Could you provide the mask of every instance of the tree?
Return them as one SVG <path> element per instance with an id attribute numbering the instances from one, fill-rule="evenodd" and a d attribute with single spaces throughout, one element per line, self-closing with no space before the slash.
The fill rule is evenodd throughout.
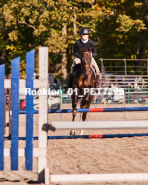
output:
<path id="1" fill-rule="evenodd" d="M 33 49 L 37 51 L 39 46 L 49 46 L 49 60 L 50 72 L 54 72 L 55 77 L 58 79 L 66 79 L 66 75 L 70 70 L 74 58 L 73 47 L 76 40 L 80 38 L 79 33 L 80 28 L 84 26 L 90 28 L 90 37 L 95 43 L 98 53 L 96 59 L 103 58 L 146 58 L 148 53 L 147 30 L 148 23 L 147 18 L 148 5 L 146 0 L 139 0 L 138 2 L 125 0 L 82 0 L 31 0 L 33 1 L 26 0 L 23 2 L 19 0 L 5 0 L 0 3 L 0 45 L 1 49 L 0 56 L 0 63 L 6 63 L 6 71 L 8 75 L 10 71 L 10 63 L 12 59 L 18 56 L 21 56 L 21 73 L 22 77 L 25 76 L 25 60 L 27 52 Z M 120 64 L 118 62 L 111 62 L 113 63 L 107 63 L 112 67 Z M 36 73 L 38 70 L 38 66 L 36 62 Z M 131 64 L 137 66 L 138 62 Z M 38 56 L 36 56 L 36 61 L 38 60 Z"/>

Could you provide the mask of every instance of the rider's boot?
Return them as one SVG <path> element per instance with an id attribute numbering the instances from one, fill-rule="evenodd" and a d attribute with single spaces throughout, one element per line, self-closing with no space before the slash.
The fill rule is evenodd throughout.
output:
<path id="1" fill-rule="evenodd" d="M 100 80 L 99 75 L 96 75 L 96 80 L 95 84 L 96 88 L 99 88 L 100 86 Z"/>
<path id="2" fill-rule="evenodd" d="M 67 88 L 72 88 L 73 76 L 73 74 L 69 73 L 68 84 Z"/>

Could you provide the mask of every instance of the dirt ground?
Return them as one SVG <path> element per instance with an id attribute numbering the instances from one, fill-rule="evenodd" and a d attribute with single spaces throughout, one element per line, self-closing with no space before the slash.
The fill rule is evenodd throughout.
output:
<path id="1" fill-rule="evenodd" d="M 131 138 L 124 138 L 102 139 L 80 139 L 58 140 L 48 140 L 48 153 L 47 158 L 50 174 L 81 174 L 114 173 L 139 173 L 148 172 L 148 137 L 135 137 Z M 37 158 L 34 158 L 33 163 L 33 171 L 25 171 L 25 159 L 22 157 L 19 158 L 19 171 L 10 171 L 10 159 L 8 156 L 5 160 L 5 171 L 0 172 L 0 184 L 6 185 L 10 185 L 14 184 L 19 185 L 37 184 Z M 148 120 L 148 112 L 126 112 L 126 114 L 120 113 L 88 113 L 87 120 L 123 120 L 123 116 L 127 120 L 132 120 L 141 119 Z M 148 133 L 148 129 L 143 130 L 86 130 L 83 134 L 99 134 L 134 133 Z M 61 114 L 49 114 L 48 119 L 49 121 L 72 120 L 72 114 L 63 114 L 61 118 Z M 127 182 L 121 183 L 100 183 L 100 185 L 148 185 L 148 182 Z M 19 136 L 25 136 L 25 115 L 20 115 Z M 34 115 L 34 136 L 38 136 L 38 115 Z M 69 135 L 69 130 L 62 130 L 64 131 L 48 132 L 48 135 Z M 122 104 L 110 105 L 92 105 L 92 107 L 122 107 Z M 19 141 L 19 148 L 25 148 L 25 141 Z M 5 148 L 9 148 L 11 143 L 9 141 L 5 141 Z M 141 105 L 136 104 L 132 105 L 126 105 L 130 107 L 141 106 L 147 106 L 147 104 Z M 65 104 L 62 108 L 71 108 L 71 105 Z M 38 141 L 34 140 L 34 147 L 38 147 Z M 75 120 L 80 120 L 80 114 L 78 113 Z M 5 136 L 8 136 L 8 127 L 5 130 Z M 76 131 L 76 135 L 80 133 L 80 131 Z M 99 183 L 88 183 L 91 184 L 96 185 Z M 5 120 L 8 121 L 8 114 Z M 79 184 L 72 183 L 76 185 L 81 185 Z M 67 183 L 67 185 L 71 185 L 72 184 Z M 59 185 L 63 183 L 57 184 Z"/>

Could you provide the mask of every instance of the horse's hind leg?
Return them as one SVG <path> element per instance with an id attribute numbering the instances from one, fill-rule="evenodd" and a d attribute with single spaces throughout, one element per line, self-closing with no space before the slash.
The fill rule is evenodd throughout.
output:
<path id="1" fill-rule="evenodd" d="M 85 121 L 86 119 L 86 114 L 88 113 L 83 113 L 82 116 L 82 121 Z"/>

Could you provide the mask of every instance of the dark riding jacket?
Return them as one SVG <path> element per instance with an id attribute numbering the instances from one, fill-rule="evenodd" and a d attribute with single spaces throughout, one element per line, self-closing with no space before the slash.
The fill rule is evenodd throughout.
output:
<path id="1" fill-rule="evenodd" d="M 97 53 L 96 48 L 93 41 L 91 39 L 87 39 L 89 40 L 85 43 L 83 43 L 81 39 L 80 39 L 76 41 L 74 47 L 74 53 L 75 57 L 82 59 L 81 58 L 81 57 L 79 53 L 79 52 L 82 46 L 84 49 L 84 50 L 89 51 L 90 47 L 92 48 L 92 57 L 95 57 Z"/>

